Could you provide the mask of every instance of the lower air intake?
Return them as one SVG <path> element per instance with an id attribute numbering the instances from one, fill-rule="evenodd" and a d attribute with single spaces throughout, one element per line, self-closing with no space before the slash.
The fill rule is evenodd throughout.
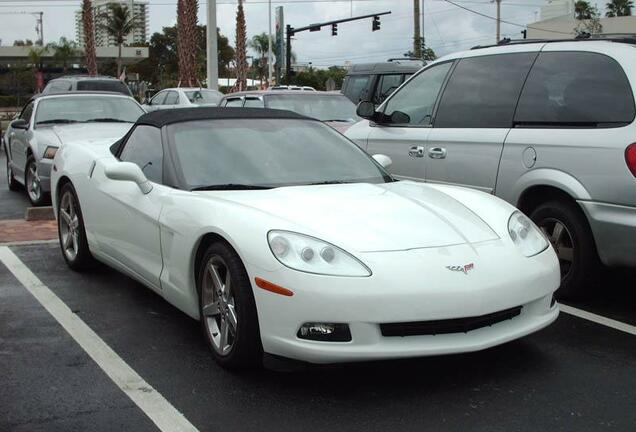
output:
<path id="1" fill-rule="evenodd" d="M 441 320 L 380 324 L 381 331 L 382 335 L 387 337 L 404 336 L 433 335 L 459 333 L 466 333 L 481 328 L 493 325 L 503 321 L 512 319 L 520 314 L 522 306 L 512 308 L 481 316 Z"/>

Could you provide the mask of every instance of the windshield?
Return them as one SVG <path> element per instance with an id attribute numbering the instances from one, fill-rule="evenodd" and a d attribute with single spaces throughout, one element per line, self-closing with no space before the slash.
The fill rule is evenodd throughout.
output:
<path id="1" fill-rule="evenodd" d="M 85 80 L 83 81 L 78 81 L 77 86 L 77 91 L 106 91 L 120 93 L 131 97 L 131 93 L 128 87 L 124 82 L 117 80 Z"/>
<path id="2" fill-rule="evenodd" d="M 132 99 L 121 97 L 90 95 L 92 96 L 78 96 L 58 97 L 41 100 L 38 104 L 35 120 L 36 126 L 41 125 L 61 123 L 110 122 L 123 122 L 134 123 L 145 111 Z"/>
<path id="3" fill-rule="evenodd" d="M 189 101 L 194 104 L 218 104 L 221 99 L 224 95 L 222 93 L 210 90 L 200 89 L 201 90 L 186 91 L 184 92 Z"/>
<path id="4" fill-rule="evenodd" d="M 333 183 L 352 183 L 356 182 L 381 183 L 392 181 L 391 177 L 369 156 L 354 144 L 328 126 L 316 121 L 287 119 L 221 119 L 186 122 L 175 124 L 168 128 L 171 141 L 174 145 L 179 165 L 188 189 L 204 188 L 225 185 L 216 189 L 240 189 Z"/>
<path id="5" fill-rule="evenodd" d="M 342 95 L 319 95 L 298 93 L 300 94 L 288 94 L 266 95 L 265 98 L 266 107 L 268 108 L 288 110 L 323 121 L 337 121 L 356 122 L 360 120 L 356 113 L 356 106 L 348 99 Z"/>

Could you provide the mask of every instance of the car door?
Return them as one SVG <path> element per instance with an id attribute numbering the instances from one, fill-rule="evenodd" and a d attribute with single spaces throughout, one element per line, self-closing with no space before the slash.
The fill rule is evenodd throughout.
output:
<path id="1" fill-rule="evenodd" d="M 160 129 L 150 126 L 138 125 L 124 144 L 119 157 L 120 161 L 137 163 L 153 186 L 149 193 L 144 194 L 135 182 L 112 180 L 105 177 L 103 163 L 98 163 L 93 172 L 91 180 L 95 187 L 98 198 L 94 201 L 100 205 L 82 209 L 89 213 L 87 220 L 98 244 L 98 250 L 128 270 L 135 276 L 156 289 L 160 289 L 159 279 L 163 266 L 161 252 L 159 218 L 163 202 L 172 189 L 163 185 L 163 149 Z M 108 158 L 108 163 L 120 163 Z"/>
<path id="2" fill-rule="evenodd" d="M 15 177 L 24 184 L 24 172 L 26 164 L 26 158 L 27 150 L 29 146 L 29 142 L 33 133 L 33 126 L 32 121 L 35 103 L 35 101 L 30 101 L 23 109 L 18 118 L 24 120 L 29 123 L 29 129 L 23 129 L 11 128 L 8 139 L 8 150 L 10 154 L 11 162 L 11 166 Z"/>
<path id="3" fill-rule="evenodd" d="M 426 146 L 426 181 L 472 187 L 490 193 L 494 192 L 499 164 L 505 139 L 511 128 L 515 109 L 522 87 L 537 53 L 533 51 L 478 56 L 470 55 L 459 60 L 445 86 L 433 119 L 433 127 L 430 131 Z"/>
<path id="4" fill-rule="evenodd" d="M 425 177 L 425 147 L 427 138 L 431 128 L 431 121 L 433 110 L 444 82 L 453 64 L 451 61 L 433 65 L 421 72 L 405 86 L 401 88 L 388 99 L 382 109 L 385 115 L 393 120 L 386 124 L 373 124 L 368 137 L 366 150 L 370 154 L 385 154 L 391 158 L 392 164 L 389 170 L 392 174 L 399 178 L 423 181 Z"/>

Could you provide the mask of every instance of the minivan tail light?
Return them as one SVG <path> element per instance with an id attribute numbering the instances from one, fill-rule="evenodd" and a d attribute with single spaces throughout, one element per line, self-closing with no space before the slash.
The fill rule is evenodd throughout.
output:
<path id="1" fill-rule="evenodd" d="M 625 155 L 626 162 L 628 167 L 633 175 L 636 177 L 636 143 L 633 143 L 626 148 Z"/>

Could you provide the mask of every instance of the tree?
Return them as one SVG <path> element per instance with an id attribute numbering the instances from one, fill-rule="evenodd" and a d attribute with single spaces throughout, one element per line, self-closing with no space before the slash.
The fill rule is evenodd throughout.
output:
<path id="1" fill-rule="evenodd" d="M 575 18 L 578 20 L 582 20 L 591 19 L 591 14 L 592 6 L 588 1 L 584 0 L 578 0 L 575 4 Z"/>
<path id="2" fill-rule="evenodd" d="M 30 50 L 29 49 L 28 56 L 31 64 L 34 66 L 35 70 L 38 70 L 42 68 L 42 57 L 45 51 L 45 48 L 33 46 Z"/>
<path id="3" fill-rule="evenodd" d="M 333 66 L 326 69 L 312 69 L 298 73 L 293 76 L 290 84 L 310 86 L 318 90 L 326 90 L 326 85 L 328 80 L 331 79 L 335 82 L 337 88 L 341 88 L 344 79 L 347 73 L 347 69 L 337 66 Z"/>
<path id="4" fill-rule="evenodd" d="M 90 76 L 97 76 L 97 67 L 95 41 L 94 20 L 91 0 L 83 0 L 82 7 L 82 15 L 83 25 L 84 41 L 86 65 Z"/>
<path id="5" fill-rule="evenodd" d="M 198 5 L 197 0 L 178 0 L 177 9 L 178 47 L 179 71 L 179 83 L 188 86 L 196 86 L 199 82 L 197 75 L 197 54 L 196 50 L 197 42 L 197 15 Z"/>
<path id="6" fill-rule="evenodd" d="M 62 65 L 64 72 L 66 72 L 68 67 L 69 61 L 80 54 L 79 50 L 76 43 L 62 36 L 57 43 L 55 42 L 49 43 L 47 46 L 47 50 L 51 50 L 54 52 L 53 57 L 57 63 Z"/>
<path id="7" fill-rule="evenodd" d="M 104 15 L 105 20 L 105 24 L 101 24 L 103 28 L 110 37 L 113 37 L 118 47 L 117 70 L 117 76 L 120 77 L 122 70 L 122 47 L 127 37 L 136 27 L 136 23 L 133 16 L 129 11 L 128 7 L 119 3 L 110 3 L 108 6 L 109 12 Z"/>
<path id="8" fill-rule="evenodd" d="M 631 10 L 634 6 L 632 0 L 612 0 L 606 4 L 607 11 L 606 13 L 606 17 L 628 16 L 632 16 Z"/>
<path id="9" fill-rule="evenodd" d="M 259 79 L 262 82 L 266 73 L 268 65 L 267 62 L 267 57 L 269 45 L 269 38 L 267 34 L 263 32 L 263 33 L 253 36 L 249 44 L 250 48 L 254 49 L 260 58 L 254 61 L 255 66 L 258 67 L 259 75 Z"/>
<path id="10" fill-rule="evenodd" d="M 178 44 L 177 27 L 163 27 L 162 32 L 156 32 L 151 36 L 149 46 L 149 57 L 136 64 L 129 66 L 129 71 L 139 73 L 142 79 L 150 82 L 160 88 L 178 85 L 179 68 L 178 59 Z M 230 46 L 228 38 L 220 33 L 217 28 L 219 67 L 219 76 L 228 78 L 230 63 L 234 61 L 234 49 Z M 197 76 L 206 76 L 206 26 L 197 26 L 197 45 L 195 49 L 197 60 Z"/>
<path id="11" fill-rule="evenodd" d="M 34 44 L 32 40 L 28 39 L 24 40 L 15 40 L 13 44 L 13 46 L 33 46 Z"/>
<path id="12" fill-rule="evenodd" d="M 426 45 L 423 45 L 422 54 L 422 60 L 427 61 L 432 61 L 438 58 L 437 57 L 437 56 L 433 49 L 425 46 Z M 403 56 L 409 58 L 419 58 L 412 52 L 414 51 L 409 51 L 405 53 L 404 52 Z"/>
<path id="13" fill-rule="evenodd" d="M 235 91 L 247 90 L 247 77 L 248 67 L 246 53 L 246 25 L 243 4 L 243 0 L 239 0 L 238 4 L 236 20 L 236 82 L 232 90 Z"/>
<path id="14" fill-rule="evenodd" d="M 587 2 L 583 0 L 580 0 L 575 3 L 576 20 L 577 22 L 574 31 L 577 36 L 598 34 L 602 33 L 603 28 L 600 22 L 600 14 L 596 6 L 592 6 Z"/>

